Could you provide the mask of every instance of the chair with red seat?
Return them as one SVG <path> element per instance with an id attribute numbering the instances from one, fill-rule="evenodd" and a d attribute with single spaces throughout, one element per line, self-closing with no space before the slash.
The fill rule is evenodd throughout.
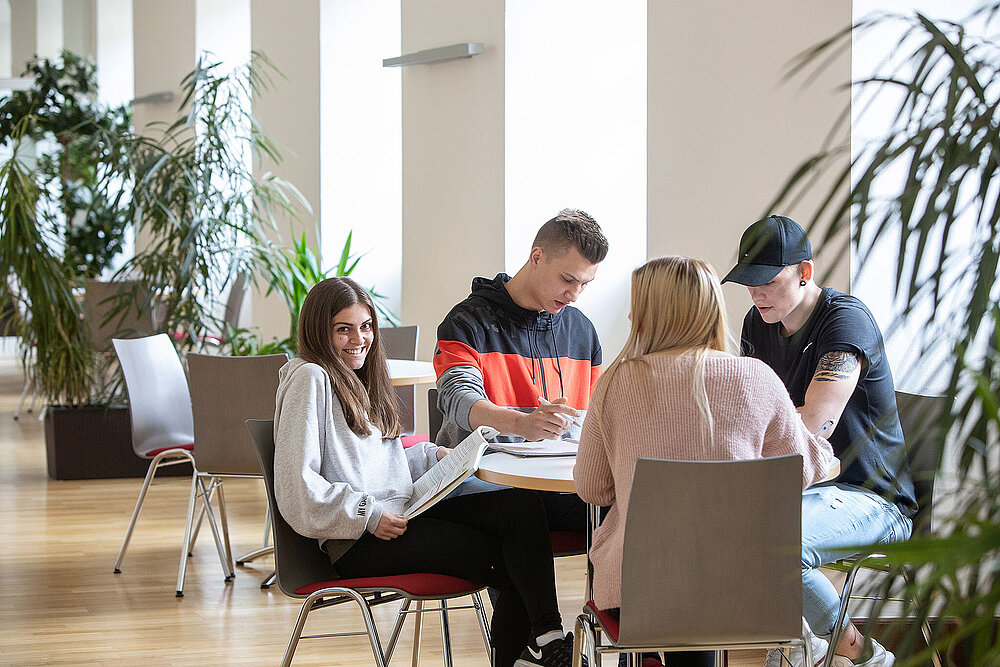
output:
<path id="1" fill-rule="evenodd" d="M 132 339 L 113 339 L 113 345 L 124 375 L 129 402 L 133 450 L 137 456 L 151 460 L 114 567 L 114 572 L 118 574 L 148 490 L 153 479 L 161 467 L 190 462 L 193 468 L 188 498 L 187 514 L 176 588 L 176 596 L 182 598 L 187 559 L 191 544 L 191 536 L 196 498 L 199 494 L 204 501 L 208 496 L 204 483 L 199 477 L 194 456 L 194 430 L 190 392 L 182 364 L 168 336 L 164 334 Z M 203 502 L 227 582 L 233 574 L 210 504 Z"/>
<path id="2" fill-rule="evenodd" d="M 426 612 L 441 612 L 441 624 L 445 663 L 447 667 L 452 664 L 449 631 L 446 611 L 462 607 L 446 607 L 445 600 L 471 595 L 489 656 L 490 644 L 488 623 L 480 596 L 482 585 L 451 576 L 425 573 L 353 579 L 329 579 L 332 569 L 327 556 L 318 546 L 316 541 L 296 533 L 280 514 L 274 497 L 274 453 L 273 420 L 247 420 L 246 424 L 258 456 L 272 519 L 275 566 L 279 588 L 289 597 L 304 599 L 281 664 L 289 666 L 300 639 L 324 637 L 332 635 L 301 636 L 309 613 L 317 609 L 349 602 L 357 602 L 366 626 L 366 632 L 338 633 L 334 636 L 367 634 L 378 667 L 386 667 L 393 652 L 406 614 L 413 613 L 416 617 L 413 651 L 413 665 L 417 664 L 422 614 Z M 398 600 L 403 601 L 387 644 L 383 651 L 371 610 L 372 606 Z M 422 603 L 428 600 L 440 601 L 441 606 L 425 610 Z M 416 602 L 416 610 L 409 610 L 410 602 Z"/>
<path id="3" fill-rule="evenodd" d="M 621 575 L 620 618 L 589 601 L 576 622 L 573 666 L 580 667 L 584 657 L 593 665 L 599 664 L 598 653 L 628 653 L 631 665 L 644 652 L 700 651 L 804 646 L 806 664 L 813 664 L 807 627 L 802 617 L 801 568 L 801 519 L 802 459 L 799 454 L 765 459 L 737 461 L 674 461 L 639 458 L 636 463 L 625 528 Z M 603 632 L 608 641 L 597 641 Z"/>

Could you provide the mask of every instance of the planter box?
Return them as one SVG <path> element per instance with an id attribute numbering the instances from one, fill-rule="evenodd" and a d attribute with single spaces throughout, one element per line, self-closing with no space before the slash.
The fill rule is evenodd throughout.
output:
<path id="1" fill-rule="evenodd" d="M 144 477 L 148 469 L 149 461 L 138 456 L 132 451 L 130 418 L 128 408 L 97 406 L 77 408 L 49 405 L 46 411 L 44 422 L 48 476 L 57 480 Z M 189 476 L 192 470 L 187 463 L 161 468 L 156 475 Z"/>

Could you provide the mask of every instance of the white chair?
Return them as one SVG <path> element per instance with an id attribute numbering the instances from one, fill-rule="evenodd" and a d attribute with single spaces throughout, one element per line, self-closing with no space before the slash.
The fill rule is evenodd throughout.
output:
<path id="1" fill-rule="evenodd" d="M 149 487 L 159 467 L 188 462 L 193 468 L 188 499 L 184 533 L 176 589 L 176 597 L 182 597 L 187 558 L 192 547 L 192 529 L 195 503 L 199 488 L 227 582 L 233 575 L 211 506 L 207 501 L 209 497 L 204 480 L 200 479 L 194 456 L 194 429 L 190 396 L 186 377 L 180 360 L 168 336 L 163 333 L 152 336 L 134 339 L 113 339 L 113 345 L 124 374 L 129 401 L 133 449 L 136 455 L 151 461 L 133 511 L 128 528 L 115 564 L 114 572 L 118 574 Z"/>
<path id="2" fill-rule="evenodd" d="M 628 652 L 631 665 L 642 652 L 721 651 L 802 645 L 806 655 L 806 664 L 812 664 L 811 648 L 802 614 L 801 573 L 801 455 L 741 461 L 676 461 L 637 459 L 626 521 L 621 580 L 621 618 L 613 617 L 590 601 L 576 621 L 573 666 L 580 667 L 585 656 L 591 665 L 599 665 L 598 654 Z M 607 635 L 608 641 L 599 640 L 600 633 Z"/>

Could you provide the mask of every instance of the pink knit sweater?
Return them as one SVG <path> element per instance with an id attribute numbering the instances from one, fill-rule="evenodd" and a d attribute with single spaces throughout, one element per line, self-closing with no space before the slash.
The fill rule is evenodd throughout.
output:
<path id="1" fill-rule="evenodd" d="M 767 365 L 756 359 L 712 352 L 705 359 L 704 380 L 714 424 L 713 444 L 704 444 L 703 418 L 693 397 L 693 355 L 665 353 L 649 355 L 624 363 L 609 382 L 600 384 L 585 419 L 574 474 L 577 493 L 588 503 L 613 506 L 595 533 L 590 555 L 594 568 L 594 600 L 601 609 L 621 606 L 621 567 L 625 521 L 635 460 L 640 457 L 687 460 L 738 460 L 802 453 L 804 462 L 803 488 L 826 475 L 833 453 L 827 440 L 811 435 L 803 424 L 779 378 Z"/>

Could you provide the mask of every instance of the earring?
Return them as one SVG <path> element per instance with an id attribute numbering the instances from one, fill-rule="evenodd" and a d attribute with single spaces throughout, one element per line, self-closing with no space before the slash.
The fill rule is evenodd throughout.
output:
<path id="1" fill-rule="evenodd" d="M 800 286 L 804 287 L 807 284 L 805 280 L 800 280 Z"/>

